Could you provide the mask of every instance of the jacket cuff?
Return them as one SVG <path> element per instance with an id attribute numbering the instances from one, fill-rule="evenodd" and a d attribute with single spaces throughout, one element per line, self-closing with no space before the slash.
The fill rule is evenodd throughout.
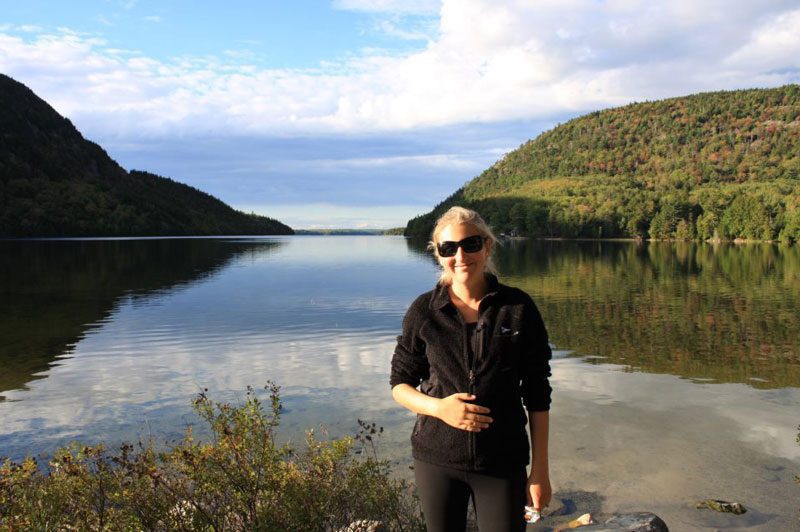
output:
<path id="1" fill-rule="evenodd" d="M 537 388 L 535 392 L 527 394 L 523 394 L 523 404 L 528 411 L 546 411 L 550 409 L 551 401 L 551 393 L 552 389 L 549 384 L 549 380 L 544 380 Z"/>
<path id="2" fill-rule="evenodd" d="M 419 386 L 419 382 L 418 378 L 416 383 L 413 378 L 392 375 L 390 379 L 390 387 L 393 388 L 397 385 L 402 384 L 408 384 L 415 388 Z"/>

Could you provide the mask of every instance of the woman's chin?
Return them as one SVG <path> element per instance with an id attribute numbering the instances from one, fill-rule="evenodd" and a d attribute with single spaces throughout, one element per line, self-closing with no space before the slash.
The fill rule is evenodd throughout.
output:
<path id="1" fill-rule="evenodd" d="M 456 269 L 453 273 L 453 281 L 463 284 L 467 284 L 475 275 L 471 268 L 464 269 Z"/>

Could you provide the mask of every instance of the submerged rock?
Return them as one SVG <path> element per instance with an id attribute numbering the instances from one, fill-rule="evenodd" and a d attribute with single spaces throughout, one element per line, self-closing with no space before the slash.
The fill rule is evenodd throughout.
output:
<path id="1" fill-rule="evenodd" d="M 601 524 L 593 524 L 579 527 L 578 530 L 587 532 L 591 531 L 598 532 L 626 531 L 631 532 L 668 532 L 668 528 L 664 521 L 655 514 L 648 512 L 636 512 L 636 513 L 617 514 Z"/>
<path id="2" fill-rule="evenodd" d="M 566 527 L 572 529 L 582 527 L 589 525 L 594 524 L 594 521 L 590 513 L 586 513 L 575 519 L 567 523 Z"/>
<path id="3" fill-rule="evenodd" d="M 706 499 L 697 502 L 694 508 L 701 509 L 712 509 L 719 512 L 732 513 L 738 515 L 744 514 L 747 510 L 741 503 L 710 499 Z"/>

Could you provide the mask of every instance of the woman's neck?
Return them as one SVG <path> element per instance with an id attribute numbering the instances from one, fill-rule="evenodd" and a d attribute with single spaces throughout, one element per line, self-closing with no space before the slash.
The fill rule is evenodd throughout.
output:
<path id="1" fill-rule="evenodd" d="M 475 308 L 486 293 L 487 289 L 487 283 L 485 277 L 482 276 L 473 282 L 468 284 L 464 283 L 452 283 L 450 286 L 451 293 L 468 305 Z"/>

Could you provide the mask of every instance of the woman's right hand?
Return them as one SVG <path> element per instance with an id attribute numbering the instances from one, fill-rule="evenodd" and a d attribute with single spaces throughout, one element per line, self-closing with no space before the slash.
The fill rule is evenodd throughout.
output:
<path id="1" fill-rule="evenodd" d="M 477 399 L 474 395 L 467 393 L 456 393 L 439 400 L 437 404 L 436 413 L 436 417 L 453 427 L 466 431 L 479 432 L 484 429 L 488 428 L 493 419 L 487 415 L 491 409 L 467 402 Z"/>

